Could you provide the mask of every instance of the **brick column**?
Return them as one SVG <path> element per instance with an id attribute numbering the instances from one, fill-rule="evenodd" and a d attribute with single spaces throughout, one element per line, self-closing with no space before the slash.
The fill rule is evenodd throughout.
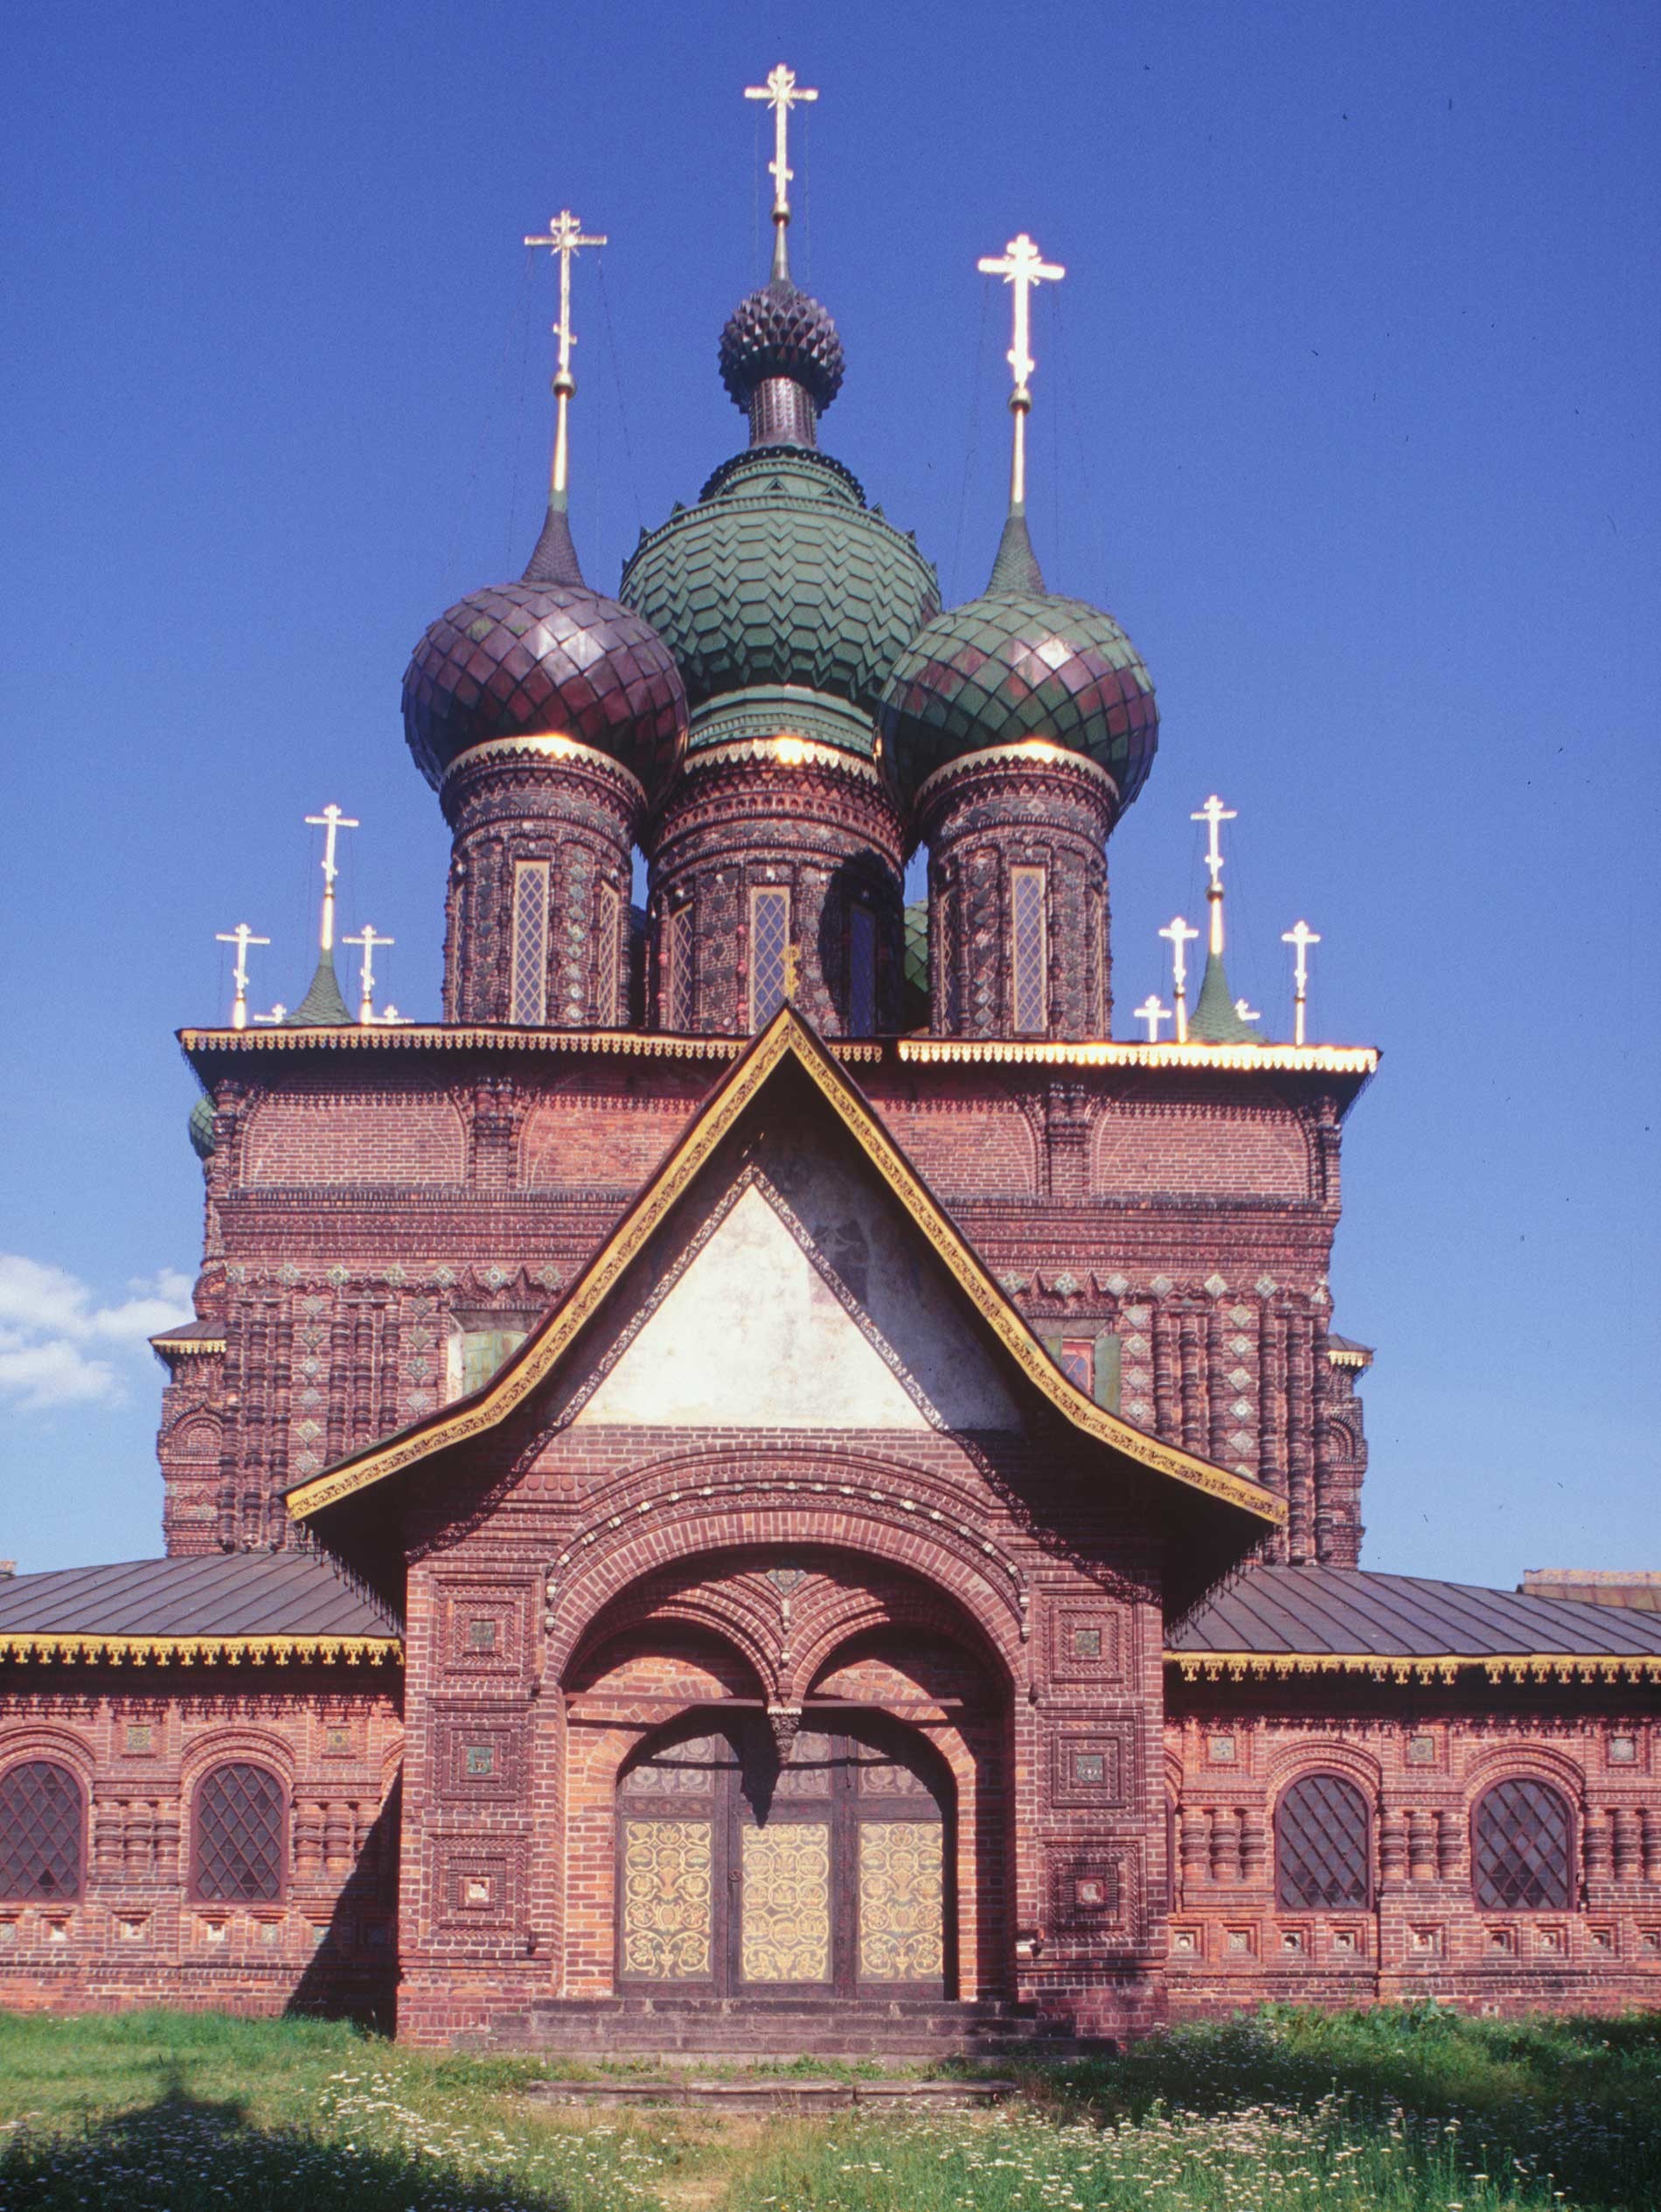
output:
<path id="1" fill-rule="evenodd" d="M 645 804 L 645 793 L 633 775 L 604 755 L 563 738 L 492 740 L 460 755 L 447 773 L 440 797 L 454 835 L 445 960 L 445 1018 L 456 1023 L 525 1022 L 556 1028 L 615 1028 L 627 1023 L 632 850 Z M 516 885 L 523 863 L 546 870 L 532 905 L 521 893 L 519 981 L 515 989 Z"/>
<path id="2" fill-rule="evenodd" d="M 929 850 L 930 940 L 942 949 L 933 982 L 932 1026 L 937 1034 L 1096 1038 L 1108 1035 L 1111 1009 L 1105 843 L 1119 809 L 1117 791 L 1107 773 L 1085 757 L 1038 743 L 990 747 L 942 767 L 922 785 L 916 801 L 916 830 Z M 1041 874 L 1043 987 L 1038 1005 L 1016 1006 L 1014 985 L 1016 871 L 1030 868 Z"/>

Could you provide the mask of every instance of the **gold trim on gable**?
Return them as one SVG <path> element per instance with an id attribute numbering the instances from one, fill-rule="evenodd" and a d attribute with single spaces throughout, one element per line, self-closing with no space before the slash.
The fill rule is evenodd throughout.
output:
<path id="1" fill-rule="evenodd" d="M 292 1518 L 299 1522 L 428 1456 L 490 1431 L 519 1406 L 548 1376 L 771 1075 L 788 1056 L 800 1064 L 1030 1383 L 1080 1431 L 1141 1465 L 1278 1526 L 1288 1517 L 1286 1503 L 1255 1481 L 1160 1442 L 1101 1408 L 1062 1374 L 844 1078 L 829 1052 L 787 1003 L 704 1108 L 563 1303 L 474 1397 L 365 1453 L 292 1487 L 284 1499 Z"/>
<path id="2" fill-rule="evenodd" d="M 130 1635 L 79 1633 L 0 1633 L 0 1660 L 16 1662 L 102 1663 L 110 1665 L 247 1666 L 319 1663 L 359 1665 L 402 1662 L 402 1640 L 395 1636 L 375 1637 L 302 1634 L 237 1635 Z"/>

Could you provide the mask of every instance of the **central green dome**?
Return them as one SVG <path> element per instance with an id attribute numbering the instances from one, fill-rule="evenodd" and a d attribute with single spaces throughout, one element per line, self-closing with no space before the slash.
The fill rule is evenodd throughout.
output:
<path id="1" fill-rule="evenodd" d="M 848 469 L 813 447 L 786 445 L 755 447 L 726 463 L 707 482 L 698 502 L 644 537 L 623 571 L 620 596 L 664 640 L 679 668 L 692 712 L 692 750 L 731 738 L 791 731 L 870 757 L 875 752 L 874 711 L 886 678 L 905 648 L 941 606 L 936 575 L 910 538 L 867 507 L 862 488 Z"/>

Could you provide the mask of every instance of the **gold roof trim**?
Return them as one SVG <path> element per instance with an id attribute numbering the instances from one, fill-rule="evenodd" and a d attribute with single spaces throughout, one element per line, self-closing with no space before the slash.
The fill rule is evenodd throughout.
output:
<path id="1" fill-rule="evenodd" d="M 399 1637 L 337 1636 L 316 1634 L 224 1635 L 125 1635 L 87 1633 L 0 1633 L 0 1661 L 122 1665 L 248 1666 L 318 1663 L 362 1665 L 402 1662 L 402 1641 Z"/>
<path id="2" fill-rule="evenodd" d="M 177 1033 L 183 1051 L 283 1051 L 318 1045 L 337 1049 L 463 1051 L 487 1047 L 530 1051 L 609 1051 L 652 1057 L 737 1059 L 752 1045 L 754 1038 L 630 1030 L 532 1029 L 501 1026 L 400 1023 L 393 1026 L 353 1023 L 349 1024 L 238 1030 L 228 1027 L 184 1029 Z M 885 1048 L 881 1042 L 848 1042 L 837 1039 L 826 1047 L 839 1058 L 865 1063 L 879 1061 Z"/>
<path id="3" fill-rule="evenodd" d="M 719 739 L 688 749 L 680 766 L 687 775 L 701 768 L 765 759 L 787 766 L 814 766 L 846 773 L 856 779 L 881 785 L 885 780 L 875 760 L 822 741 L 786 731 L 766 736 Z"/>
<path id="4" fill-rule="evenodd" d="M 1167 1649 L 1164 1661 L 1179 1668 L 1184 1681 L 1215 1681 L 1327 1674 L 1370 1676 L 1379 1682 L 1407 1682 L 1430 1680 L 1453 1683 L 1462 1670 L 1479 1669 L 1492 1682 L 1572 1683 L 1661 1682 L 1661 1654 L 1375 1654 L 1189 1652 Z"/>
<path id="5" fill-rule="evenodd" d="M 1032 738 L 980 748 L 947 762 L 930 773 L 916 791 L 914 804 L 921 806 L 928 795 L 959 774 L 990 765 L 1038 764 L 1078 773 L 1083 781 L 1094 779 L 1105 786 L 1116 802 L 1121 795 L 1120 786 L 1112 774 L 1088 755 L 1046 738 Z"/>
<path id="6" fill-rule="evenodd" d="M 447 766 L 442 781 L 447 783 L 461 768 L 486 759 L 518 757 L 566 761 L 617 779 L 636 794 L 643 805 L 647 794 L 638 777 L 611 756 L 561 732 L 520 734 L 483 741 L 458 753 Z"/>
<path id="7" fill-rule="evenodd" d="M 1368 1349 L 1336 1346 L 1329 1342 L 1326 1354 L 1329 1364 L 1335 1368 L 1364 1371 L 1373 1364 L 1373 1354 Z"/>
<path id="8" fill-rule="evenodd" d="M 291 1488 L 285 1501 L 296 1522 L 433 1453 L 495 1427 L 545 1381 L 768 1078 L 788 1057 L 801 1065 L 1032 1386 L 1082 1432 L 1150 1469 L 1278 1525 L 1287 1518 L 1285 1503 L 1256 1482 L 1155 1439 L 1097 1405 L 1063 1375 L 837 1067 L 830 1053 L 787 1003 L 719 1086 L 562 1304 L 473 1397 L 352 1460 Z"/>
<path id="9" fill-rule="evenodd" d="M 191 1336 L 164 1331 L 148 1339 L 156 1352 L 181 1356 L 198 1355 L 221 1355 L 227 1349 L 225 1335 Z"/>
<path id="10" fill-rule="evenodd" d="M 983 1062 L 1168 1070 L 1200 1069 L 1243 1072 L 1289 1071 L 1369 1076 L 1375 1072 L 1380 1057 L 1377 1048 L 1328 1045 L 1175 1044 L 1109 1040 L 1070 1042 L 1048 1042 L 1005 1039 L 959 1039 L 906 1037 L 896 1041 L 900 1060 L 922 1063 Z"/>

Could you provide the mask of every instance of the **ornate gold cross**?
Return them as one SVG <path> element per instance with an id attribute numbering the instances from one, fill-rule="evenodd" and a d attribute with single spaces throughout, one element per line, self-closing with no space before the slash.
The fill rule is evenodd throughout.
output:
<path id="1" fill-rule="evenodd" d="M 1006 357 L 1013 371 L 1014 385 L 1010 403 L 1014 419 L 1011 490 L 1011 506 L 1024 508 L 1025 465 L 1025 420 L 1032 405 L 1029 381 L 1036 365 L 1030 350 L 1030 297 L 1032 288 L 1041 281 L 1060 281 L 1067 274 L 1063 266 L 1045 262 L 1034 241 L 1025 232 L 1008 242 L 1003 257 L 983 257 L 976 265 L 982 274 L 1000 276 L 1013 288 L 1013 344 Z"/>
<path id="2" fill-rule="evenodd" d="M 772 216 L 775 227 L 774 275 L 786 276 L 784 235 L 791 215 L 788 186 L 794 174 L 788 164 L 788 126 L 790 108 L 798 102 L 817 102 L 818 90 L 800 86 L 793 71 L 782 62 L 772 70 L 763 86 L 745 87 L 745 99 L 767 102 L 775 111 L 775 156 L 768 168 L 776 185 Z"/>
<path id="3" fill-rule="evenodd" d="M 1150 993 L 1146 1000 L 1135 1011 L 1135 1017 L 1146 1023 L 1148 1026 L 1148 1042 L 1157 1044 L 1159 1040 L 1158 1033 L 1160 1023 L 1171 1016 L 1171 1010 L 1162 1004 L 1157 993 Z"/>
<path id="4" fill-rule="evenodd" d="M 559 343 L 558 364 L 552 387 L 556 398 L 556 433 L 550 488 L 557 503 L 563 504 L 568 476 L 567 403 L 577 389 L 570 366 L 571 350 L 576 341 L 571 324 L 571 261 L 580 248 L 603 246 L 609 242 L 607 234 L 583 234 L 579 218 L 567 208 L 551 218 L 548 235 L 524 237 L 526 247 L 548 247 L 559 260 L 559 316 L 552 329 Z"/>

